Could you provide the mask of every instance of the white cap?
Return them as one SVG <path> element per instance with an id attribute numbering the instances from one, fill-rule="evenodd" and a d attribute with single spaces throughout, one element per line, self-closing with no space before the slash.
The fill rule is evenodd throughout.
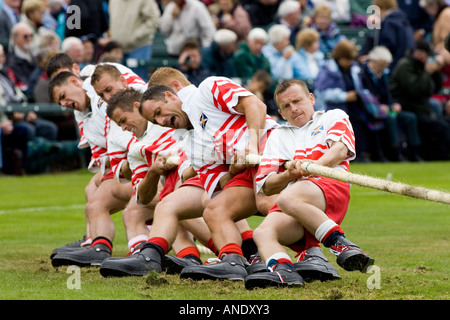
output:
<path id="1" fill-rule="evenodd" d="M 228 29 L 220 29 L 216 31 L 214 35 L 214 41 L 219 45 L 231 44 L 237 40 L 237 34 L 232 31 Z"/>

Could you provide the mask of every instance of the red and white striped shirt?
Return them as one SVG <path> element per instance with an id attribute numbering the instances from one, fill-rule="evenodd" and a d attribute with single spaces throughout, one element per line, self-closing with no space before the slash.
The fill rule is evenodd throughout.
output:
<path id="1" fill-rule="evenodd" d="M 284 171 L 283 165 L 286 161 L 293 160 L 304 160 L 302 159 L 317 160 L 324 155 L 335 141 L 341 141 L 346 145 L 349 151 L 347 158 L 335 167 L 336 169 L 348 171 L 349 167 L 349 162 L 355 158 L 355 138 L 352 126 L 346 113 L 338 108 L 327 112 L 322 111 L 314 112 L 313 119 L 301 127 L 294 126 L 288 123 L 279 127 L 273 131 L 267 141 L 258 170 L 256 181 L 256 186 L 257 192 L 263 193 L 263 186 L 267 178 L 272 174 Z"/>
<path id="2" fill-rule="evenodd" d="M 235 106 L 239 103 L 239 98 L 253 95 L 251 92 L 227 78 L 223 77 L 209 77 L 202 82 L 197 89 L 193 84 L 184 88 L 177 93 L 183 103 L 182 109 L 188 116 L 193 128 L 190 146 L 185 148 L 187 155 L 198 174 L 207 192 L 211 197 L 221 177 L 228 172 L 230 161 L 237 151 L 244 150 L 248 143 L 248 129 L 245 115 L 236 111 Z M 264 130 L 260 133 L 264 140 L 267 131 L 279 125 L 273 119 L 267 116 Z"/>
<path id="3" fill-rule="evenodd" d="M 91 109 L 84 112 L 74 111 L 79 130 L 80 136 L 79 148 L 90 147 L 92 155 L 91 160 L 88 166 L 88 170 L 92 172 L 96 172 L 100 170 L 105 174 L 108 158 L 110 158 L 108 143 L 111 125 L 114 125 L 108 117 L 106 113 L 107 104 L 97 94 L 91 84 L 91 79 L 90 75 L 94 72 L 95 66 L 88 65 L 81 72 L 88 76 L 83 82 L 83 88 L 90 99 L 91 105 Z M 145 81 L 138 76 L 130 69 L 122 65 L 115 63 L 107 63 L 115 66 L 122 74 L 126 80 L 128 86 L 141 91 L 145 91 L 146 87 Z M 128 134 L 124 133 L 125 136 L 121 138 L 116 137 L 112 152 L 115 158 L 110 165 L 114 165 L 117 173 L 117 166 L 120 162 L 119 157 L 123 159 L 128 149 L 124 149 L 121 152 L 117 149 L 124 148 L 128 145 L 128 140 L 125 144 L 120 140 L 127 140 L 132 138 Z M 121 130 L 114 130 L 114 134 L 122 134 Z"/>
<path id="4" fill-rule="evenodd" d="M 132 171 L 132 185 L 136 190 L 138 185 L 146 175 L 149 168 L 151 166 L 158 156 L 165 156 L 173 153 L 174 152 L 180 155 L 182 151 L 183 141 L 187 133 L 187 130 L 181 129 L 176 130 L 171 128 L 163 127 L 153 124 L 149 122 L 147 129 L 143 136 L 139 140 L 141 148 L 140 152 L 143 156 L 138 158 L 136 157 L 128 157 L 129 164 Z M 184 163 L 183 168 L 188 163 L 184 161 L 179 163 L 179 167 Z M 162 182 L 164 185 L 164 177 L 162 177 Z M 187 160 L 184 157 L 183 160 Z"/>

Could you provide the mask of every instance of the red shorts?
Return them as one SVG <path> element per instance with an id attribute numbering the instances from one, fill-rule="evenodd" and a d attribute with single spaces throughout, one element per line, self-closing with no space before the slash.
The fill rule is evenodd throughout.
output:
<path id="1" fill-rule="evenodd" d="M 339 225 L 341 224 L 346 214 L 348 207 L 350 199 L 350 185 L 347 183 L 324 177 L 314 176 L 307 179 L 315 184 L 320 187 L 324 194 L 326 201 L 326 208 L 325 212 L 329 218 L 335 222 Z M 283 211 L 275 204 L 269 211 L 269 213 L 276 211 Z"/>
<path id="2" fill-rule="evenodd" d="M 108 172 L 105 173 L 102 178 L 101 181 L 104 181 L 109 179 L 113 179 L 114 177 L 114 172 L 110 169 L 109 168 Z"/>
<path id="3" fill-rule="evenodd" d="M 187 186 L 195 186 L 203 189 L 204 187 L 200 180 L 199 176 L 197 175 L 194 177 L 190 178 L 183 183 L 182 183 L 180 187 Z"/>
<path id="4" fill-rule="evenodd" d="M 258 168 L 259 167 L 250 167 L 241 172 L 237 174 L 231 179 L 228 182 L 224 187 L 224 190 L 230 187 L 244 186 L 245 187 L 253 188 L 254 184 L 254 178 L 257 172 Z"/>
<path id="5" fill-rule="evenodd" d="M 180 178 L 177 170 L 173 170 L 165 177 L 165 181 L 164 186 L 161 192 L 160 191 L 159 199 L 160 201 L 166 196 L 175 190 L 176 184 Z"/>

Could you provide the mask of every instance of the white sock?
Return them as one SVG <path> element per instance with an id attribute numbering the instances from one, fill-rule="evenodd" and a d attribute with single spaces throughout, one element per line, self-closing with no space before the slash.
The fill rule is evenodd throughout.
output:
<path id="1" fill-rule="evenodd" d="M 267 258 L 266 263 L 266 267 L 267 269 L 271 260 L 275 260 L 278 261 L 282 259 L 289 260 L 291 264 L 293 264 L 291 258 L 287 253 L 283 252 L 278 252 Z"/>
<path id="2" fill-rule="evenodd" d="M 139 243 L 144 241 L 148 241 L 149 237 L 146 235 L 139 235 L 135 237 L 134 237 L 128 241 L 128 247 L 131 252 L 133 250 L 135 245 Z"/>
<path id="3" fill-rule="evenodd" d="M 332 228 L 338 225 L 333 221 L 334 220 L 329 219 L 325 221 L 316 229 L 315 235 L 316 239 L 322 243 L 323 238 L 325 237 L 331 228 Z"/>

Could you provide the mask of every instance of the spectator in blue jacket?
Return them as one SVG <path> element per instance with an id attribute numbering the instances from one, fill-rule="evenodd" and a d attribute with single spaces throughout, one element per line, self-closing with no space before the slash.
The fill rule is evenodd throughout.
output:
<path id="1" fill-rule="evenodd" d="M 296 49 L 299 57 L 300 73 L 298 79 L 302 80 L 310 84 L 309 82 L 313 83 L 316 78 L 323 63 L 324 59 L 324 55 L 319 48 L 320 44 L 319 43 L 320 35 L 318 31 L 314 29 L 310 28 L 306 28 L 297 33 L 296 42 Z M 310 88 L 311 91 L 314 88 Z"/>
<path id="2" fill-rule="evenodd" d="M 371 160 L 382 161 L 386 160 L 381 150 L 380 141 L 380 126 L 374 126 L 369 122 L 365 116 L 364 109 L 359 95 L 364 89 L 361 76 L 361 69 L 356 60 L 358 56 L 358 51 L 355 44 L 349 40 L 343 40 L 337 44 L 333 50 L 331 59 L 325 60 L 314 84 L 316 99 L 316 105 L 321 104 L 326 111 L 333 109 L 340 109 L 344 111 L 348 114 L 353 127 L 357 143 L 357 156 L 355 161 L 364 162 L 370 162 Z"/>
<path id="3" fill-rule="evenodd" d="M 270 28 L 268 32 L 269 40 L 267 44 L 263 47 L 262 52 L 269 61 L 271 70 L 272 79 L 285 79 L 298 78 L 300 74 L 300 66 L 298 54 L 290 43 L 290 36 L 291 32 L 289 28 L 284 25 L 276 24 Z"/>
<path id="4" fill-rule="evenodd" d="M 315 9 L 313 19 L 314 23 L 310 26 L 317 30 L 320 34 L 320 51 L 324 53 L 325 57 L 328 58 L 336 44 L 342 40 L 347 38 L 342 34 L 340 30 L 332 19 L 332 13 L 331 9 L 328 5 L 324 4 L 319 4 Z"/>
<path id="5" fill-rule="evenodd" d="M 418 123 L 417 116 L 412 112 L 408 111 L 404 111 L 401 104 L 393 99 L 389 86 L 390 69 L 388 67 L 392 61 L 392 56 L 389 50 L 382 46 L 377 46 L 369 52 L 369 60 L 362 65 L 362 78 L 363 84 L 378 100 L 388 113 L 386 121 L 386 125 L 384 133 L 389 143 L 383 145 L 384 149 L 393 161 L 403 161 L 407 157 L 413 161 L 424 161 L 419 153 L 421 142 L 418 129 Z M 405 157 L 400 147 L 403 141 L 407 143 L 407 148 Z"/>

